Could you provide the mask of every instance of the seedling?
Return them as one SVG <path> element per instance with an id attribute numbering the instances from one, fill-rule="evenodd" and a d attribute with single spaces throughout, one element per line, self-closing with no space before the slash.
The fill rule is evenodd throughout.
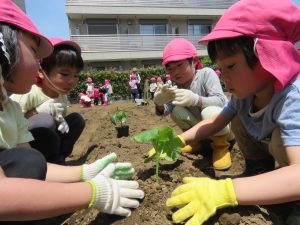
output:
<path id="1" fill-rule="evenodd" d="M 178 158 L 181 151 L 181 149 L 184 145 L 182 142 L 175 133 L 172 128 L 168 127 L 163 128 L 157 129 L 157 128 L 145 131 L 133 137 L 133 140 L 137 142 L 152 142 L 152 144 L 155 150 L 155 153 L 151 156 L 146 159 L 145 159 L 144 163 L 147 163 L 151 161 L 155 161 L 156 165 L 156 172 L 155 174 L 156 178 L 156 182 L 159 182 L 160 179 L 159 174 L 159 166 L 160 160 L 165 160 L 175 162 Z"/>
<path id="2" fill-rule="evenodd" d="M 121 111 L 118 107 L 117 110 L 117 112 L 110 117 L 111 122 L 117 127 L 124 127 L 126 125 L 127 119 L 128 118 L 126 114 L 122 109 Z"/>

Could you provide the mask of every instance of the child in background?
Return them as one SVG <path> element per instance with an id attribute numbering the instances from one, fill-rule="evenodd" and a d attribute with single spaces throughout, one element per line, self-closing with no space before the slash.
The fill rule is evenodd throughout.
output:
<path id="1" fill-rule="evenodd" d="M 131 93 L 131 96 L 132 102 L 136 103 L 134 102 L 136 102 L 135 99 L 137 98 L 138 94 L 138 90 L 136 76 L 132 75 L 130 77 L 129 85 Z"/>
<path id="2" fill-rule="evenodd" d="M 165 84 L 169 85 L 167 86 L 171 88 L 172 86 L 171 75 L 170 74 L 166 74 L 165 78 L 166 80 Z"/>
<path id="3" fill-rule="evenodd" d="M 151 98 L 153 101 L 154 94 L 157 88 L 156 79 L 157 78 L 153 77 L 151 78 L 150 79 L 150 90 Z"/>
<path id="4" fill-rule="evenodd" d="M 103 106 L 107 106 L 109 102 L 109 99 L 113 92 L 112 87 L 109 80 L 106 79 L 104 84 L 101 88 L 105 89 L 104 98 L 103 96 L 104 101 Z"/>
<path id="5" fill-rule="evenodd" d="M 18 95 L 14 94 L 9 97 L 19 103 L 23 112 L 29 123 L 29 129 L 35 139 L 31 143 L 32 147 L 42 152 L 48 162 L 63 164 L 65 163 L 65 158 L 71 154 L 74 145 L 81 134 L 85 126 L 85 122 L 81 115 L 77 113 L 72 113 L 66 116 L 67 104 L 65 96 L 76 87 L 78 80 L 78 74 L 83 68 L 83 61 L 81 57 L 81 49 L 75 42 L 68 40 L 63 40 L 59 38 L 49 38 L 54 48 L 53 53 L 46 58 L 42 59 L 40 63 L 41 67 L 38 73 L 36 85 L 33 85 L 29 93 Z"/>
<path id="6" fill-rule="evenodd" d="M 141 82 L 141 78 L 138 72 L 138 70 L 135 66 L 132 70 L 132 74 L 129 76 L 134 76 L 136 81 L 137 81 L 136 85 L 137 85 L 138 94 L 137 98 L 141 98 L 140 99 L 142 98 L 142 93 Z"/>
<path id="7" fill-rule="evenodd" d="M 79 98 L 79 102 L 82 107 L 85 108 L 91 107 L 92 103 L 91 97 L 90 99 L 86 94 L 85 94 L 82 92 L 81 92 L 78 94 Z M 94 101 L 95 103 L 95 100 Z"/>
<path id="8" fill-rule="evenodd" d="M 93 94 L 94 90 L 94 83 L 92 82 L 92 78 L 90 77 L 89 76 L 86 80 L 86 85 L 87 89 L 86 87 L 86 93 L 88 96 Z"/>
<path id="9" fill-rule="evenodd" d="M 93 104 L 97 106 L 97 105 L 101 105 L 101 100 L 103 95 L 104 94 L 100 93 L 99 88 L 94 87 L 93 96 L 92 95 L 93 100 Z"/>
<path id="10" fill-rule="evenodd" d="M 173 121 L 184 131 L 189 129 L 205 118 L 213 118 L 220 112 L 227 101 L 227 99 L 223 92 L 219 79 L 215 73 L 210 67 L 202 68 L 202 66 L 195 47 L 192 43 L 185 39 L 181 38 L 176 38 L 168 43 L 163 52 L 163 64 L 166 68 L 171 76 L 172 80 L 178 87 L 170 87 L 166 84 L 157 90 L 154 96 L 154 101 L 157 115 L 166 115 L 170 114 Z M 221 131 L 214 134 L 204 140 L 197 140 L 189 145 L 184 147 L 181 151 L 191 153 L 207 146 L 207 142 L 212 142 L 212 162 L 215 170 L 225 170 L 231 167 L 231 158 L 229 150 L 231 148 L 229 140 L 233 142 L 234 138 L 231 133 L 228 126 Z"/>
<path id="11" fill-rule="evenodd" d="M 49 40 L 40 34 L 35 26 L 25 13 L 21 10 L 10 0 L 1 0 L 0 9 L 0 98 L 1 111 L 0 163 L 0 197 L 1 201 L 0 216 L 0 221 L 23 221 L 43 219 L 73 212 L 77 210 L 88 208 L 97 208 L 103 213 L 113 214 L 130 217 L 131 209 L 139 206 L 137 199 L 143 198 L 144 194 L 138 187 L 137 181 L 114 180 L 112 173 L 125 174 L 124 178 L 132 175 L 133 169 L 128 163 L 120 165 L 111 162 L 116 159 L 116 154 L 111 154 L 93 163 L 80 166 L 63 166 L 47 163 L 42 154 L 31 147 L 29 142 L 34 139 L 28 130 L 27 121 L 24 117 L 19 105 L 8 97 L 6 93 L 24 94 L 30 91 L 38 70 L 38 60 L 51 54 L 53 48 Z M 126 171 L 122 170 L 125 165 Z"/>
<path id="12" fill-rule="evenodd" d="M 158 86 L 163 86 L 164 84 L 164 83 L 161 77 L 157 77 L 156 80 L 157 87 Z"/>
<path id="13" fill-rule="evenodd" d="M 222 73 L 221 77 L 227 88 L 233 95 L 230 101 L 216 118 L 203 121 L 181 135 L 182 138 L 187 144 L 194 140 L 200 140 L 209 136 L 223 128 L 231 121 L 238 145 L 244 156 L 247 168 L 240 178 L 214 180 L 209 178 L 184 178 L 184 184 L 173 191 L 172 198 L 167 201 L 167 207 L 181 207 L 178 211 L 173 214 L 173 219 L 176 224 L 191 217 L 187 224 L 201 224 L 214 214 L 220 208 L 241 205 L 269 205 L 290 202 L 291 210 L 284 224 L 289 225 L 300 225 L 300 219 L 300 99 L 300 52 L 296 49 L 294 44 L 300 40 L 300 9 L 289 0 L 271 0 L 267 1 L 255 0 L 243 0 L 237 2 L 227 10 L 217 23 L 211 33 L 201 39 L 200 43 L 208 44 L 208 52 L 211 59 L 219 66 Z M 274 159 L 278 162 L 279 168 L 275 169 Z"/>

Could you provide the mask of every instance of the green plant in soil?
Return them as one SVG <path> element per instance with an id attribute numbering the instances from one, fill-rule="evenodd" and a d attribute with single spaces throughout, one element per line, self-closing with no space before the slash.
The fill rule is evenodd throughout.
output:
<path id="1" fill-rule="evenodd" d="M 161 129 L 156 128 L 142 132 L 139 134 L 135 135 L 132 139 L 137 142 L 151 142 L 155 150 L 155 154 L 154 154 L 146 159 L 145 159 L 144 163 L 147 163 L 151 161 L 154 161 L 156 165 L 156 172 L 155 174 L 156 178 L 156 182 L 159 182 L 160 179 L 159 174 L 159 166 L 160 160 L 165 160 L 169 161 L 176 162 L 178 158 L 181 151 L 181 148 L 184 146 L 182 142 L 175 133 L 172 128 L 168 127 L 164 127 L 166 128 L 159 128 Z"/>
<path id="2" fill-rule="evenodd" d="M 116 127 L 121 127 L 125 126 L 128 118 L 124 110 L 122 110 L 118 108 L 117 107 L 117 112 L 115 114 L 111 115 L 110 120 Z"/>

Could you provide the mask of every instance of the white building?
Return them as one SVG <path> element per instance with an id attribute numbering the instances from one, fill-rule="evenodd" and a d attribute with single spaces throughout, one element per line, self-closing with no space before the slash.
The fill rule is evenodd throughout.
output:
<path id="1" fill-rule="evenodd" d="M 68 17 L 70 33 L 71 38 L 79 43 L 82 48 L 82 54 L 87 66 L 91 68 L 104 69 L 112 68 L 123 69 L 129 69 L 134 66 L 145 67 L 157 65 L 161 65 L 162 52 L 166 44 L 173 38 L 182 37 L 189 39 L 196 47 L 200 56 L 208 55 L 205 48 L 197 43 L 200 38 L 210 32 L 213 26 L 227 8 L 238 0 L 66 0 L 66 12 Z"/>

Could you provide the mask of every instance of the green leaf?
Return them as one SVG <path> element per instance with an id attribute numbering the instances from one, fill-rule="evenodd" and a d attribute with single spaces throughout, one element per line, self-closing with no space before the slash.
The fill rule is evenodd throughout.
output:
<path id="1" fill-rule="evenodd" d="M 139 134 L 134 136 L 132 139 L 137 142 L 146 142 L 151 141 L 156 138 L 157 134 L 158 134 L 159 130 L 155 128 L 155 129 L 148 130 L 143 132 Z"/>

